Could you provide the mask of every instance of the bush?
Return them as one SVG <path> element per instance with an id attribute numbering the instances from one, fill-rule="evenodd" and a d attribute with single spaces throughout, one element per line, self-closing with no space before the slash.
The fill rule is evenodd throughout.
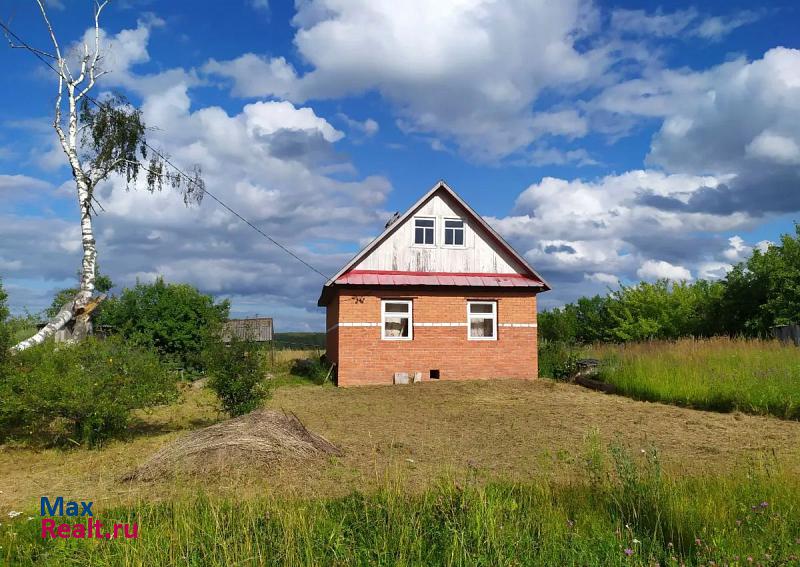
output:
<path id="1" fill-rule="evenodd" d="M 302 376 L 308 378 L 317 384 L 324 384 L 329 375 L 331 366 L 320 357 L 314 357 L 310 358 L 296 359 L 291 366 L 290 373 L 297 376 Z"/>
<path id="2" fill-rule="evenodd" d="M 125 430 L 129 423 L 131 410 L 151 407 L 173 400 L 177 394 L 174 375 L 166 370 L 155 352 L 126 344 L 121 338 L 111 338 L 104 341 L 90 338 L 76 345 L 55 344 L 50 341 L 17 354 L 11 360 L 8 375 L 0 381 L 0 432 L 6 436 L 13 433 L 50 437 L 55 441 L 71 440 L 92 446 Z"/>
<path id="3" fill-rule="evenodd" d="M 574 375 L 577 369 L 577 362 L 581 358 L 580 353 L 575 347 L 562 341 L 551 341 L 542 339 L 539 344 L 539 372 L 541 376 L 562 380 L 567 379 Z"/>
<path id="4" fill-rule="evenodd" d="M 271 391 L 264 381 L 261 351 L 257 343 L 249 341 L 242 341 L 234 337 L 228 345 L 217 340 L 206 352 L 206 364 L 211 374 L 209 385 L 216 393 L 225 411 L 232 416 L 242 415 L 258 408 L 262 401 L 271 395 Z"/>
<path id="5" fill-rule="evenodd" d="M 112 298 L 104 304 L 96 321 L 96 325 L 108 325 L 116 333 L 137 344 L 156 348 L 162 357 L 190 370 L 203 370 L 203 352 L 216 340 L 223 322 L 228 316 L 229 306 L 228 302 L 215 303 L 210 295 L 203 294 L 189 284 L 170 284 L 159 278 L 154 283 L 146 284 L 139 283 L 135 287 L 123 290 L 120 296 Z"/>
<path id="6" fill-rule="evenodd" d="M 4 290 L 0 280 L 0 379 L 2 379 L 4 371 L 9 355 L 9 349 L 11 346 L 11 330 L 8 324 L 7 320 L 9 313 L 7 306 L 7 294 Z"/>

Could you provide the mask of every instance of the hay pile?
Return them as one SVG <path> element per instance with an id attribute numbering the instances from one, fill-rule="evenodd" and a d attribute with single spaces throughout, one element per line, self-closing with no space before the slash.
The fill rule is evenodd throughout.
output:
<path id="1" fill-rule="evenodd" d="M 123 476 L 121 480 L 155 480 L 180 472 L 204 474 L 242 465 L 257 466 L 276 464 L 282 461 L 307 458 L 322 455 L 341 455 L 340 450 L 326 439 L 309 431 L 295 415 L 263 409 L 191 432 L 166 445 L 141 465 Z"/>

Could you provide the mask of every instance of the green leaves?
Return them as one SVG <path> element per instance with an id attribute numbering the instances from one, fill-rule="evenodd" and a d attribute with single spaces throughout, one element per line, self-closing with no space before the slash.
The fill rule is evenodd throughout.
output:
<path id="1" fill-rule="evenodd" d="M 153 347 L 165 358 L 172 360 L 181 367 L 196 370 L 203 369 L 202 353 L 215 340 L 222 323 L 228 317 L 229 305 L 227 301 L 216 303 L 210 295 L 203 294 L 189 284 L 169 284 L 160 278 L 151 284 L 138 283 L 135 287 L 124 289 L 120 296 L 112 298 L 105 302 L 96 320 L 97 325 L 109 325 L 114 332 L 137 344 Z"/>
<path id="2" fill-rule="evenodd" d="M 39 437 L 46 441 L 66 442 L 70 440 L 95 445 L 124 431 L 129 423 L 131 410 L 150 407 L 173 401 L 177 394 L 175 376 L 163 366 L 155 352 L 128 344 L 123 339 L 114 337 L 104 340 L 91 338 L 74 345 L 46 343 L 21 352 L 11 359 L 8 376 L 0 382 L 0 428 L 3 434 Z"/>
<path id="3" fill-rule="evenodd" d="M 82 160 L 88 164 L 86 175 L 90 180 L 90 191 L 96 183 L 113 173 L 123 175 L 129 187 L 139 179 L 140 173 L 145 172 L 146 188 L 150 191 L 162 190 L 165 184 L 182 191 L 186 205 L 191 201 L 198 203 L 202 200 L 205 186 L 200 167 L 195 164 L 190 173 L 185 174 L 169 163 L 169 157 L 150 148 L 147 141 L 147 129 L 142 116 L 142 111 L 131 104 L 124 95 L 114 94 L 99 103 L 84 96 L 80 104 L 79 119 L 82 129 Z"/>
<path id="4" fill-rule="evenodd" d="M 770 246 L 764 253 L 756 248 L 748 260 L 733 267 L 723 281 L 671 282 L 664 279 L 653 283 L 642 282 L 631 286 L 622 285 L 604 297 L 581 298 L 574 303 L 539 314 L 540 336 L 545 339 L 584 343 L 603 341 L 619 342 L 724 335 L 767 336 L 772 326 L 800 322 L 800 225 L 795 225 L 796 236 L 782 235 L 780 244 Z"/>

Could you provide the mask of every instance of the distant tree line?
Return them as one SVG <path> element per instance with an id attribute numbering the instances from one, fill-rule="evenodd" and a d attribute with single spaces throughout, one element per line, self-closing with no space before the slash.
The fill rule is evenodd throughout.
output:
<path id="1" fill-rule="evenodd" d="M 783 234 L 779 243 L 771 245 L 764 251 L 754 249 L 750 257 L 732 268 L 724 279 L 716 281 L 673 282 L 662 280 L 651 283 L 643 282 L 633 285 L 623 285 L 604 296 L 585 297 L 564 306 L 539 313 L 540 338 L 549 340 L 581 343 L 604 342 L 622 342 L 655 339 L 673 339 L 690 336 L 705 337 L 719 335 L 766 336 L 772 326 L 800 322 L 800 225 L 795 224 L 795 235 Z"/>

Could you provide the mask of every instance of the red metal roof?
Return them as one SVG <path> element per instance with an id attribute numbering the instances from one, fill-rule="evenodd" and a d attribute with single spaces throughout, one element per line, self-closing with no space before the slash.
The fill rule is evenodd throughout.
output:
<path id="1" fill-rule="evenodd" d="M 356 285 L 418 286 L 458 286 L 481 287 L 544 287 L 543 281 L 521 274 L 485 273 L 416 272 L 353 270 L 344 274 L 335 280 L 335 284 Z"/>

